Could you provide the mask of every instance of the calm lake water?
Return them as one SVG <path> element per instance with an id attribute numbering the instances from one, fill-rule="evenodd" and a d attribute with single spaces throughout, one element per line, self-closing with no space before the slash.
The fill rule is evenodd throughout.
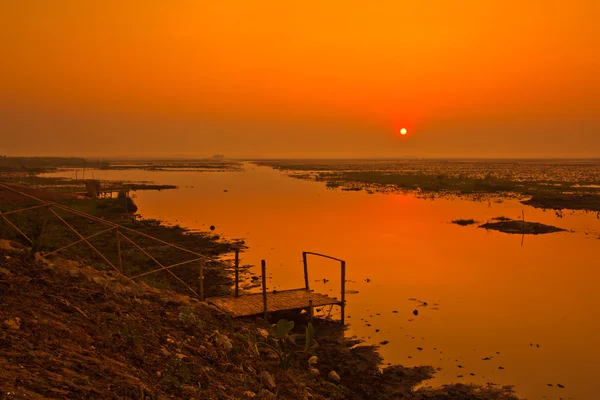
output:
<path id="1" fill-rule="evenodd" d="M 567 213 L 560 219 L 552 211 L 543 212 L 511 200 L 500 203 L 462 200 L 425 200 L 402 194 L 373 194 L 328 190 L 323 183 L 294 179 L 269 168 L 246 164 L 244 172 L 157 172 L 138 170 L 116 171 L 93 171 L 96 179 L 146 181 L 179 185 L 179 190 L 137 192 L 135 200 L 142 215 L 195 229 L 207 230 L 211 224 L 226 238 L 244 238 L 250 249 L 243 254 L 243 263 L 257 265 L 265 258 L 271 279 L 269 290 L 304 287 L 301 251 L 322 252 L 347 261 L 347 290 L 359 292 L 347 295 L 348 335 L 355 335 L 371 344 L 390 341 L 380 349 L 386 361 L 409 366 L 426 364 L 442 368 L 428 384 L 433 386 L 451 382 L 514 384 L 519 395 L 532 399 L 599 399 L 595 380 L 600 372 L 600 239 L 600 222 L 595 214 Z M 450 224 L 452 219 L 473 218 L 482 222 L 498 216 L 520 218 L 523 209 L 527 220 L 546 223 L 575 231 L 533 236 L 512 235 Z M 311 288 L 338 297 L 340 286 L 339 264 L 332 261 L 309 259 Z M 427 302 L 427 307 L 409 298 Z M 62 177 L 74 175 L 70 172 L 61 172 Z"/>

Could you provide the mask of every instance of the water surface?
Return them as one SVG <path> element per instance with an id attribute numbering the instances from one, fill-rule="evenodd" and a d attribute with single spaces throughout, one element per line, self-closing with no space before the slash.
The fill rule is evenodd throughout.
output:
<path id="1" fill-rule="evenodd" d="M 141 215 L 206 231 L 211 224 L 226 238 L 245 238 L 250 250 L 243 254 L 243 263 L 257 265 L 265 258 L 270 276 L 269 289 L 290 289 L 304 286 L 301 251 L 319 252 L 345 259 L 347 263 L 347 289 L 359 293 L 347 295 L 348 335 L 355 335 L 372 344 L 389 341 L 381 350 L 386 362 L 414 365 L 428 364 L 441 369 L 429 384 L 436 385 L 451 382 L 514 384 L 519 395 L 532 399 L 597 399 L 594 379 L 600 371 L 600 313 L 597 309 L 600 298 L 599 281 L 600 223 L 595 214 L 567 213 L 560 219 L 555 214 L 525 206 L 514 200 L 499 203 L 462 200 L 425 200 L 402 194 L 374 194 L 329 190 L 321 183 L 290 178 L 278 171 L 246 164 L 244 172 L 155 172 L 138 170 L 116 171 L 93 171 L 97 179 L 151 180 L 161 184 L 178 184 L 179 190 L 136 192 L 136 199 Z M 454 225 L 449 221 L 459 218 L 472 218 L 483 222 L 500 215 L 520 219 L 523 209 L 527 220 L 550 224 L 574 231 L 525 237 Z M 310 288 L 339 297 L 340 285 L 339 263 L 310 258 Z"/>

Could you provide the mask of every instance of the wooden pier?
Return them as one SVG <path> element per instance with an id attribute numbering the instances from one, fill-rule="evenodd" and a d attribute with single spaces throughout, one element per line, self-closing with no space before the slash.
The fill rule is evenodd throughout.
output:
<path id="1" fill-rule="evenodd" d="M 313 307 L 320 307 L 330 305 L 337 305 L 341 307 L 341 323 L 344 324 L 345 312 L 345 261 L 326 255 L 310 252 L 303 252 L 305 287 L 296 289 L 267 292 L 266 285 L 266 260 L 261 260 L 262 276 L 262 293 L 239 294 L 239 275 L 237 271 L 239 264 L 239 256 L 236 251 L 235 265 L 236 269 L 235 295 L 231 296 L 207 298 L 207 302 L 229 313 L 234 317 L 243 317 L 264 314 L 266 319 L 269 312 L 301 310 L 306 309 L 312 317 Z M 341 263 L 341 300 L 310 290 L 308 274 L 307 255 L 312 255 L 331 259 Z"/>
<path id="2" fill-rule="evenodd" d="M 301 288 L 282 291 L 267 292 L 267 313 L 285 310 L 299 310 L 307 308 L 312 304 L 313 307 L 331 305 L 341 305 L 340 300 Z M 242 295 L 237 297 L 219 297 L 207 299 L 207 302 L 216 306 L 224 311 L 231 313 L 233 317 L 239 317 L 259 315 L 264 313 L 264 301 L 262 292 Z"/>

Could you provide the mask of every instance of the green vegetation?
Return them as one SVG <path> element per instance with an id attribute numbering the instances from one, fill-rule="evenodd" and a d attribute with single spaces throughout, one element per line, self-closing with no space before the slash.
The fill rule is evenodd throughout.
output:
<path id="1" fill-rule="evenodd" d="M 600 213 L 600 196 L 597 194 L 571 194 L 549 193 L 539 193 L 533 195 L 530 199 L 522 201 L 523 203 L 534 207 L 539 208 L 559 210 L 563 209 L 596 211 Z"/>
<path id="2" fill-rule="evenodd" d="M 112 169 L 116 170 L 133 169 L 160 170 L 212 170 L 216 171 L 221 170 L 237 170 L 241 169 L 241 165 L 237 162 L 223 161 L 214 158 L 194 160 L 172 160 L 150 161 L 123 161 L 93 160 L 77 157 L 5 157 L 0 157 L 0 172 L 14 172 L 35 173 L 50 172 L 60 168 L 77 168 L 98 169 L 107 170 Z"/>
<path id="3" fill-rule="evenodd" d="M 0 172 L 19 172 L 38 173 L 51 171 L 61 167 L 76 168 L 101 168 L 109 164 L 106 160 L 89 161 L 83 158 L 75 157 L 0 157 Z"/>
<path id="4" fill-rule="evenodd" d="M 38 188 L 50 188 L 54 191 L 58 191 L 68 193 L 86 193 L 86 180 L 80 179 L 75 179 L 60 177 L 43 177 L 36 174 L 13 174 L 0 175 L 2 182 L 30 186 Z M 176 185 L 160 185 L 149 182 L 105 181 L 100 181 L 101 191 L 110 192 L 148 190 L 159 190 L 177 189 Z"/>
<path id="5" fill-rule="evenodd" d="M 477 199 L 493 197 L 522 199 L 524 204 L 540 208 L 583 210 L 600 212 L 600 170 L 598 162 L 573 162 L 569 163 L 547 162 L 460 162 L 438 161 L 376 161 L 354 162 L 344 161 L 314 162 L 308 161 L 273 161 L 256 163 L 287 172 L 294 177 L 324 182 L 327 188 L 351 191 L 365 190 L 370 193 L 402 191 L 425 197 L 451 197 L 456 196 Z"/>

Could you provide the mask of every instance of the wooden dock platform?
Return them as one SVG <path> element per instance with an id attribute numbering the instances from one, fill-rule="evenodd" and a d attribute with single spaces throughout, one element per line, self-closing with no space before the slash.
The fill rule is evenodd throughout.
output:
<path id="1" fill-rule="evenodd" d="M 233 317 L 240 317 L 264 314 L 266 320 L 269 312 L 300 310 L 307 309 L 312 319 L 314 307 L 320 307 L 328 305 L 337 305 L 341 307 L 341 322 L 344 326 L 345 314 L 345 299 L 346 265 L 345 261 L 337 258 L 314 252 L 303 252 L 304 277 L 305 283 L 305 288 L 268 292 L 266 280 L 266 260 L 261 260 L 262 293 L 239 294 L 239 252 L 236 250 L 235 261 L 235 296 L 215 297 L 205 299 L 203 293 L 203 263 L 200 263 L 199 286 L 200 298 L 226 312 L 231 313 Z M 309 255 L 325 258 L 340 262 L 341 270 L 341 300 L 310 290 L 309 281 L 307 256 Z"/>
<path id="2" fill-rule="evenodd" d="M 267 312 L 272 312 L 288 310 L 295 310 L 308 308 L 312 304 L 313 307 L 329 305 L 340 305 L 342 301 L 331 297 L 302 288 L 280 291 L 266 293 Z M 251 294 L 244 294 L 237 297 L 223 297 L 207 298 L 206 301 L 223 310 L 230 313 L 235 317 L 252 316 L 264 313 L 264 302 L 263 293 L 253 293 Z"/>

